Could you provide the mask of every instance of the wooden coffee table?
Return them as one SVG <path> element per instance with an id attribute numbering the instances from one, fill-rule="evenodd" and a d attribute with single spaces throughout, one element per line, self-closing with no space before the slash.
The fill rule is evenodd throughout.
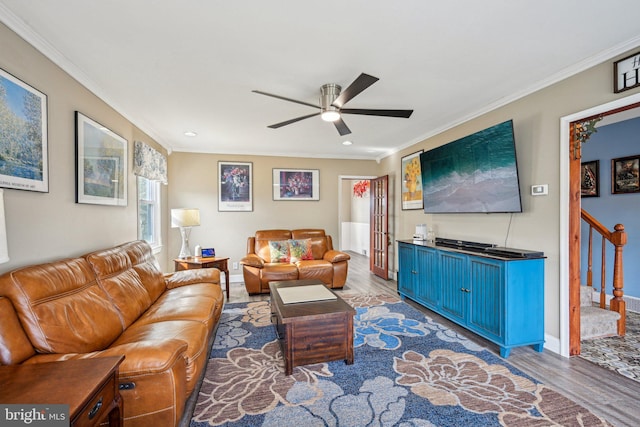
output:
<path id="1" fill-rule="evenodd" d="M 281 288 L 322 284 L 319 280 L 291 280 L 293 281 L 270 282 L 272 322 L 274 323 L 285 361 L 285 375 L 291 375 L 293 367 L 304 365 L 344 359 L 347 364 L 353 364 L 354 359 L 353 346 L 353 317 L 356 312 L 353 308 L 338 296 L 335 300 L 328 300 L 288 304 L 284 304 L 277 290 Z"/>

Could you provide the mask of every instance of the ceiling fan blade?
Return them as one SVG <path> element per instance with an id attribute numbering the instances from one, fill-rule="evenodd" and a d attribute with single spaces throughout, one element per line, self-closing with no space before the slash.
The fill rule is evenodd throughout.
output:
<path id="1" fill-rule="evenodd" d="M 292 99 L 277 95 L 264 92 L 256 90 L 252 90 L 253 93 L 255 93 L 263 95 L 268 96 L 287 101 L 316 108 L 320 108 L 318 104 L 313 104 L 302 101 Z"/>
<path id="2" fill-rule="evenodd" d="M 343 136 L 351 133 L 350 129 L 348 127 L 342 119 L 343 118 L 339 118 L 339 119 L 333 122 L 340 135 Z"/>
<path id="3" fill-rule="evenodd" d="M 392 117 L 405 118 L 409 118 L 413 112 L 413 110 L 395 110 L 383 109 L 385 110 L 377 109 L 341 109 L 340 112 L 346 114 L 353 114 L 364 115 L 379 116 Z"/>
<path id="4" fill-rule="evenodd" d="M 311 117 L 316 116 L 321 114 L 322 113 L 318 112 L 316 113 L 315 113 L 299 117 L 282 122 L 278 123 L 268 126 L 270 128 L 275 129 L 294 123 Z"/>
<path id="5" fill-rule="evenodd" d="M 380 80 L 376 77 L 374 77 L 364 73 L 361 73 L 359 77 L 356 78 L 338 97 L 333 103 L 334 106 L 341 108 L 345 104 L 377 81 Z"/>

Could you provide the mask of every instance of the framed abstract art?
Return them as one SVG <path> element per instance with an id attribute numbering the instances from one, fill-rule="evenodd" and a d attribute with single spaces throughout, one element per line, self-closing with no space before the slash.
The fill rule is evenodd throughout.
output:
<path id="1" fill-rule="evenodd" d="M 273 168 L 273 200 L 279 201 L 284 200 L 308 200 L 315 201 L 319 200 L 319 170 L 315 169 L 311 170 L 301 169 L 277 169 Z"/>
<path id="2" fill-rule="evenodd" d="M 218 161 L 218 211 L 223 212 L 227 211 L 230 212 L 253 211 L 253 189 L 252 162 L 247 162 Z"/>

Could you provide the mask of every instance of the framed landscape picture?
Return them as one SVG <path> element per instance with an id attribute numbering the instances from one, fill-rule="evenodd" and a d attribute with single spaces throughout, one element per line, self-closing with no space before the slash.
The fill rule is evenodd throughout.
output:
<path id="1" fill-rule="evenodd" d="M 401 190 L 402 202 L 402 210 L 406 210 L 423 209 L 423 194 L 421 170 L 420 159 L 420 154 L 424 151 L 422 150 L 404 157 L 401 160 L 402 184 Z"/>
<path id="2" fill-rule="evenodd" d="M 218 161 L 218 210 L 222 212 L 227 211 L 253 211 L 253 201 L 252 196 L 253 192 L 252 167 L 252 162 L 238 162 Z"/>
<path id="3" fill-rule="evenodd" d="M 127 189 L 128 141 L 97 122 L 77 111 L 76 112 L 76 203 L 121 206 L 127 206 Z"/>
<path id="4" fill-rule="evenodd" d="M 595 160 L 593 161 L 585 162 L 581 163 L 581 197 L 599 197 L 599 183 L 600 179 L 599 168 L 599 160 Z"/>
<path id="5" fill-rule="evenodd" d="M 49 192 L 48 171 L 47 114 L 47 99 L 46 95 L 1 69 L 0 70 L 0 187 L 14 189 L 44 192 Z"/>
<path id="6" fill-rule="evenodd" d="M 636 193 L 640 191 L 640 155 L 612 159 L 611 163 L 612 183 L 612 194 Z"/>
<path id="7" fill-rule="evenodd" d="M 279 201 L 284 200 L 319 200 L 319 170 L 289 169 L 277 169 L 273 168 L 273 200 Z"/>

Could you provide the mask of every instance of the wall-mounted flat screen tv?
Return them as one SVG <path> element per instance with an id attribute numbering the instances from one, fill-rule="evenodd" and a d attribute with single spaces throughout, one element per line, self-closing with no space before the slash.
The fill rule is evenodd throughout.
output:
<path id="1" fill-rule="evenodd" d="M 423 152 L 420 156 L 423 189 L 424 213 L 502 213 L 522 211 L 515 144 L 512 119 L 431 150 Z"/>

